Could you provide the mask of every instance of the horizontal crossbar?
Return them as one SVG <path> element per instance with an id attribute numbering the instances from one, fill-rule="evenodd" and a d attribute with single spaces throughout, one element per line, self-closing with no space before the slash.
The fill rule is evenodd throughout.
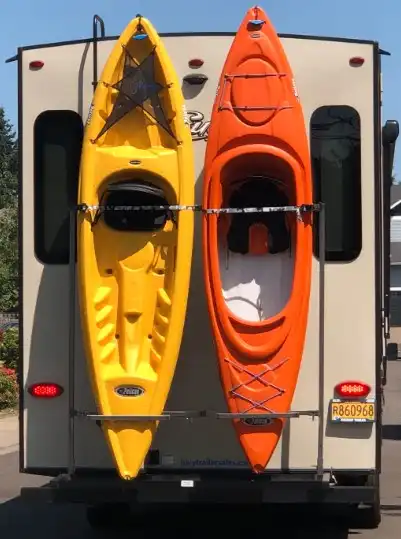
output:
<path id="1" fill-rule="evenodd" d="M 289 206 L 256 207 L 234 208 L 204 208 L 200 205 L 115 205 L 104 205 L 106 206 L 81 204 L 75 209 L 82 212 L 102 210 L 100 211 L 188 211 L 201 212 L 206 214 L 251 213 L 296 212 L 294 213 L 316 212 L 321 210 L 320 204 L 305 204 L 298 206 L 293 205 Z"/>
<path id="2" fill-rule="evenodd" d="M 291 106 L 235 106 L 229 105 L 231 106 L 221 106 L 220 105 L 219 110 L 230 110 L 251 111 L 266 111 L 270 110 L 279 111 L 294 108 Z"/>
<path id="3" fill-rule="evenodd" d="M 320 414 L 318 410 L 308 410 L 304 411 L 294 411 L 286 413 L 264 413 L 260 414 L 238 413 L 216 413 L 216 419 L 264 419 L 297 418 L 304 416 L 316 417 Z"/>
<path id="4" fill-rule="evenodd" d="M 316 417 L 320 414 L 318 410 L 309 410 L 293 411 L 285 413 L 264 413 L 260 414 L 242 413 L 234 413 L 218 412 L 203 410 L 195 411 L 175 411 L 165 412 L 160 415 L 108 415 L 94 414 L 82 412 L 76 412 L 76 416 L 82 417 L 93 420 L 102 421 L 155 421 L 168 420 L 176 418 L 190 419 L 201 418 L 228 419 L 278 419 L 282 418 L 285 419 L 298 418 L 302 416 Z"/>
<path id="5" fill-rule="evenodd" d="M 248 74 L 225 74 L 225 79 L 238 78 L 257 78 L 276 77 L 284 77 L 288 75 L 285 73 L 250 73 Z"/>

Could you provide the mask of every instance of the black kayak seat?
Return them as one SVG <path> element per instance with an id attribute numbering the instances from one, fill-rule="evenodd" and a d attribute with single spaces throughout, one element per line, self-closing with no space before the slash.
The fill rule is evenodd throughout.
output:
<path id="1" fill-rule="evenodd" d="M 244 213 L 232 214 L 231 223 L 227 235 L 227 242 L 229 250 L 234 253 L 249 254 L 249 246 L 250 228 L 256 223 L 264 225 L 267 229 L 268 241 L 268 253 L 273 254 L 283 252 L 290 248 L 290 232 L 287 225 L 284 212 L 273 212 L 269 213 Z M 229 202 L 230 207 L 240 208 L 251 207 L 283 206 L 288 205 L 288 199 L 285 193 L 272 182 L 267 179 L 251 179 L 241 184 L 241 186 L 232 193 Z"/>
<path id="2" fill-rule="evenodd" d="M 154 185 L 150 182 L 143 180 L 136 180 L 134 181 L 122 181 L 109 184 L 106 189 L 102 197 L 104 205 L 108 208 L 104 213 L 104 220 L 107 225 L 115 230 L 124 231 L 150 232 L 162 229 L 169 217 L 169 213 L 167 209 L 145 210 L 133 210 L 127 209 L 113 210 L 112 208 L 118 206 L 166 206 L 169 204 L 163 189 Z"/>

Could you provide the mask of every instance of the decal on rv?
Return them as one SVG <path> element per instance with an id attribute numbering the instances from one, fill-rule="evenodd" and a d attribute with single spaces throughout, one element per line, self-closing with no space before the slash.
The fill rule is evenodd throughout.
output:
<path id="1" fill-rule="evenodd" d="M 204 114 L 198 111 L 188 111 L 187 116 L 188 116 L 192 140 L 203 140 L 207 139 L 207 136 L 210 124 L 210 121 L 205 120 Z"/>

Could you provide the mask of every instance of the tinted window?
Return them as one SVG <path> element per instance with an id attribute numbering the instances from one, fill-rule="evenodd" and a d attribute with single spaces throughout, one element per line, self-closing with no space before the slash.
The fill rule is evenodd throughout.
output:
<path id="1" fill-rule="evenodd" d="M 316 110 L 311 117 L 310 128 L 311 151 L 314 197 L 315 202 L 324 202 L 326 211 L 326 261 L 350 261 L 355 259 L 360 253 L 362 246 L 361 198 L 361 151 L 360 118 L 356 110 L 348 106 L 324 106 Z M 314 240 L 314 254 L 318 257 L 319 240 L 318 235 L 319 218 L 315 213 Z"/>
<path id="2" fill-rule="evenodd" d="M 83 131 L 83 126 L 81 118 L 76 112 L 67 110 L 45 111 L 37 117 L 34 127 L 34 158 L 35 250 L 37 258 L 45 264 L 68 264 L 69 258 L 69 208 L 76 203 L 77 196 L 79 169 Z"/>
<path id="3" fill-rule="evenodd" d="M 397 291 L 390 291 L 390 327 L 401 327 L 401 292 Z"/>

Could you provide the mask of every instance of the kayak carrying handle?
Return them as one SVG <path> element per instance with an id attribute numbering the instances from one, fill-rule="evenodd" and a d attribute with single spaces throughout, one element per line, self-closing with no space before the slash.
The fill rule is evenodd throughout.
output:
<path id="1" fill-rule="evenodd" d="M 98 70 L 98 52 L 97 48 L 98 38 L 98 34 L 97 29 L 99 23 L 100 29 L 101 38 L 105 38 L 105 26 L 104 21 L 99 15 L 95 14 L 93 18 L 93 79 L 92 83 L 94 92 L 98 82 L 97 78 Z"/>

